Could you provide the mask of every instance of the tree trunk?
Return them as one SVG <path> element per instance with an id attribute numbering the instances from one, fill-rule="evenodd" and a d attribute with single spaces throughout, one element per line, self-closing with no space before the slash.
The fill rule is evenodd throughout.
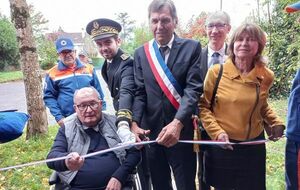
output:
<path id="1" fill-rule="evenodd" d="M 25 0 L 9 0 L 10 4 L 12 22 L 14 23 L 16 29 L 17 35 L 17 39 L 19 44 L 19 48 L 21 57 L 21 66 L 24 77 L 25 90 L 27 103 L 27 109 L 28 113 L 31 117 L 27 125 L 27 134 L 26 139 L 30 138 L 37 135 L 46 134 L 48 130 L 48 125 L 46 109 L 42 97 L 42 79 L 38 62 L 38 56 L 33 36 L 32 28 L 30 20 L 30 16 L 28 6 Z"/>

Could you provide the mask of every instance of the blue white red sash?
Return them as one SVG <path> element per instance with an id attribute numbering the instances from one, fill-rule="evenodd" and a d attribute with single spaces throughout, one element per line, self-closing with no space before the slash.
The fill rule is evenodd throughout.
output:
<path id="1" fill-rule="evenodd" d="M 154 76 L 160 87 L 173 106 L 177 109 L 179 108 L 181 97 L 182 92 L 183 92 L 180 86 L 176 80 L 167 66 L 161 55 L 159 51 L 158 46 L 154 39 L 152 39 L 152 40 L 145 44 L 144 46 L 144 50 Z"/>

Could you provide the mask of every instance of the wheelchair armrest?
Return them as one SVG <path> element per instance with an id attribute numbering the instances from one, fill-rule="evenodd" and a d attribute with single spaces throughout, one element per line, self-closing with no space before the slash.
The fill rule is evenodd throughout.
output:
<path id="1" fill-rule="evenodd" d="M 54 170 L 49 178 L 49 182 L 48 180 L 49 185 L 52 185 L 60 183 L 60 179 L 57 172 L 55 171 Z"/>

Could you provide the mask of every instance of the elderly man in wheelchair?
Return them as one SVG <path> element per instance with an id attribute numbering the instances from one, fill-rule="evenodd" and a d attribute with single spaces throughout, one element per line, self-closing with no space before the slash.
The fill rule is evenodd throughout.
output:
<path id="1" fill-rule="evenodd" d="M 67 189 L 76 190 L 82 189 L 87 190 L 123 190 L 132 189 L 134 180 L 132 175 L 137 165 L 140 161 L 140 151 L 134 147 L 124 150 L 117 150 L 94 156 L 85 158 L 79 156 L 114 147 L 121 142 L 117 134 L 115 125 L 116 117 L 102 112 L 102 102 L 98 93 L 93 87 L 85 87 L 75 92 L 74 97 L 74 108 L 76 113 L 66 118 L 63 126 L 59 129 L 53 145 L 47 157 L 48 159 L 66 156 L 69 155 L 68 159 L 57 161 L 47 163 L 48 167 L 54 170 L 58 177 L 59 181 L 54 180 L 56 184 L 55 189 L 59 189 L 63 190 Z"/>

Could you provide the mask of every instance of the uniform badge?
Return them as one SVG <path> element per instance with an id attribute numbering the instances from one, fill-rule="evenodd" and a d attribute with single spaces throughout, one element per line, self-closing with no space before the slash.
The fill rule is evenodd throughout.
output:
<path id="1" fill-rule="evenodd" d="M 124 53 L 125 54 L 123 54 L 120 56 L 123 61 L 124 59 L 124 61 L 128 59 L 130 56 L 129 55 Z"/>
<path id="2" fill-rule="evenodd" d="M 63 41 L 62 39 L 61 44 L 63 46 L 67 45 L 67 43 L 64 39 Z"/>
<path id="3" fill-rule="evenodd" d="M 93 24 L 94 29 L 99 29 L 99 23 L 96 21 L 94 21 Z"/>

